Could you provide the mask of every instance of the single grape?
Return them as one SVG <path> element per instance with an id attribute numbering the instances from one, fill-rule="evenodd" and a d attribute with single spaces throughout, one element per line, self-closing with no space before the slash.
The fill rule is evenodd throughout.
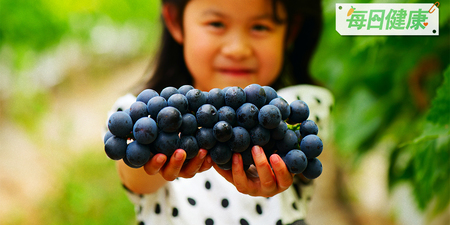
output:
<path id="1" fill-rule="evenodd" d="M 297 136 L 294 131 L 293 131 L 289 129 L 286 132 L 285 136 L 283 139 L 276 142 L 276 146 L 280 155 L 283 155 L 287 154 L 288 151 L 298 148 L 298 141 Z"/>
<path id="2" fill-rule="evenodd" d="M 133 124 L 134 123 L 139 119 L 143 117 L 147 117 L 148 116 L 147 105 L 146 103 L 140 101 L 136 101 L 130 106 L 130 110 L 129 114 L 132 119 Z"/>
<path id="3" fill-rule="evenodd" d="M 221 142 L 225 142 L 229 140 L 232 136 L 232 127 L 228 122 L 224 121 L 220 121 L 216 123 L 213 128 L 213 134 L 217 141 Z"/>
<path id="4" fill-rule="evenodd" d="M 175 150 L 179 149 L 181 140 L 180 139 L 178 133 L 173 132 L 169 133 L 161 131 L 158 135 L 153 144 L 154 147 L 156 152 L 165 154 L 168 158 L 171 157 Z"/>
<path id="5" fill-rule="evenodd" d="M 182 85 L 179 89 L 178 87 L 178 92 L 183 95 L 186 95 L 187 92 L 195 88 L 191 85 Z"/>
<path id="6" fill-rule="evenodd" d="M 151 118 L 147 117 L 143 117 L 136 121 L 136 122 L 133 127 L 133 135 L 136 141 L 142 144 L 149 144 L 153 142 L 156 138 L 158 133 L 158 128 L 156 122 Z"/>
<path id="7" fill-rule="evenodd" d="M 258 118 L 259 109 L 253 104 L 251 103 L 244 103 L 243 105 L 239 107 L 236 111 L 237 121 L 238 126 L 244 127 L 245 129 L 249 130 L 256 126 L 259 123 Z"/>
<path id="8" fill-rule="evenodd" d="M 228 106 L 222 106 L 218 111 L 219 122 L 220 121 L 224 121 L 228 122 L 231 126 L 236 126 L 237 124 L 236 113 L 234 109 Z"/>
<path id="9" fill-rule="evenodd" d="M 180 127 L 182 123 L 182 116 L 179 110 L 171 106 L 167 106 L 160 111 L 157 116 L 157 122 L 158 126 L 162 131 L 167 132 L 176 132 Z"/>
<path id="10" fill-rule="evenodd" d="M 218 114 L 216 109 L 213 105 L 209 104 L 204 104 L 197 109 L 196 115 L 198 126 L 203 127 L 212 128 L 218 121 Z"/>
<path id="11" fill-rule="evenodd" d="M 251 139 L 251 141 L 254 145 L 263 146 L 269 142 L 270 138 L 270 131 L 262 126 L 258 124 L 258 125 L 251 129 L 249 132 Z"/>
<path id="12" fill-rule="evenodd" d="M 231 170 L 232 166 L 232 159 L 229 160 L 229 161 L 223 164 L 217 164 L 218 167 L 224 170 Z"/>
<path id="13" fill-rule="evenodd" d="M 137 96 L 136 101 L 140 101 L 146 104 L 147 104 L 150 99 L 154 97 L 159 96 L 159 95 L 155 90 L 151 89 L 145 89 Z"/>
<path id="14" fill-rule="evenodd" d="M 127 156 L 123 157 L 123 159 L 122 159 L 124 163 L 128 166 L 132 168 L 139 168 L 142 166 L 136 166 L 132 164 L 128 161 L 127 157 L 125 157 Z"/>
<path id="15" fill-rule="evenodd" d="M 234 86 L 235 87 L 229 87 L 225 93 L 225 105 L 229 106 L 236 110 L 238 108 L 243 104 L 246 102 L 246 96 L 244 91 L 242 88 Z"/>
<path id="16" fill-rule="evenodd" d="M 263 88 L 266 94 L 266 99 L 265 103 L 266 105 L 270 103 L 271 99 L 272 101 L 273 99 L 278 97 L 278 95 L 276 91 L 272 87 L 268 86 L 264 86 L 261 88 Z"/>
<path id="17" fill-rule="evenodd" d="M 254 161 L 252 153 L 252 146 L 249 146 L 246 150 L 240 153 L 242 157 L 243 164 L 246 165 L 250 165 L 254 164 Z"/>
<path id="18" fill-rule="evenodd" d="M 227 144 L 221 142 L 217 142 L 215 146 L 210 150 L 209 151 L 212 161 L 218 164 L 224 164 L 231 160 L 232 155 L 232 151 L 231 150 Z"/>
<path id="19" fill-rule="evenodd" d="M 108 139 L 114 136 L 109 130 L 105 133 L 103 140 L 104 142 L 104 145 Z"/>
<path id="20" fill-rule="evenodd" d="M 131 117 L 126 113 L 122 111 L 118 111 L 120 112 L 114 112 L 109 118 L 108 123 L 108 127 L 111 133 L 115 135 L 116 136 L 124 138 L 129 134 L 131 133 L 133 127 L 133 123 Z"/>
<path id="21" fill-rule="evenodd" d="M 108 157 L 114 160 L 119 160 L 126 156 L 125 155 L 127 147 L 127 141 L 126 139 L 114 136 L 111 136 L 105 143 L 105 152 Z"/>
<path id="22" fill-rule="evenodd" d="M 158 114 L 163 108 L 167 107 L 167 100 L 164 98 L 160 96 L 157 96 L 150 99 L 147 104 L 147 110 L 151 118 L 156 119 Z"/>
<path id="23" fill-rule="evenodd" d="M 288 119 L 291 113 L 291 109 L 288 103 L 282 98 L 277 97 L 277 98 L 272 99 L 269 104 L 269 105 L 273 105 L 277 107 L 280 111 L 282 118 L 280 119 L 284 120 Z"/>
<path id="24" fill-rule="evenodd" d="M 186 97 L 188 100 L 189 106 L 189 110 L 193 112 L 196 112 L 200 106 L 204 105 L 207 101 L 207 97 L 206 96 L 201 90 L 197 89 L 192 89 L 186 93 Z"/>
<path id="25" fill-rule="evenodd" d="M 232 130 L 232 136 L 228 142 L 227 143 L 232 151 L 235 152 L 242 152 L 246 150 L 250 145 L 251 142 L 250 135 L 246 129 L 242 127 L 233 127 Z"/>
<path id="26" fill-rule="evenodd" d="M 295 100 L 290 104 L 291 112 L 290 116 L 289 117 L 289 123 L 296 124 L 306 120 L 309 116 L 309 108 L 307 104 L 304 101 L 300 100 Z"/>
<path id="27" fill-rule="evenodd" d="M 207 103 L 212 105 L 217 109 L 219 109 L 225 105 L 225 95 L 223 91 L 221 89 L 217 88 L 213 88 L 208 92 L 207 99 Z"/>
<path id="28" fill-rule="evenodd" d="M 293 149 L 288 152 L 283 159 L 290 173 L 298 174 L 303 172 L 307 166 L 308 162 L 307 158 L 303 152 L 297 149 Z"/>
<path id="29" fill-rule="evenodd" d="M 308 159 L 310 159 L 314 158 L 318 156 L 322 153 L 323 149 L 323 144 L 321 140 L 317 135 L 311 134 L 304 137 L 303 138 L 300 143 L 300 150 L 302 150 L 304 152 Z"/>
<path id="30" fill-rule="evenodd" d="M 304 137 L 310 134 L 314 134 L 317 135 L 318 133 L 318 127 L 316 123 L 314 121 L 310 120 L 306 120 L 302 122 L 300 126 L 300 133 L 302 137 Z"/>
<path id="31" fill-rule="evenodd" d="M 320 176 L 323 170 L 322 164 L 319 159 L 315 158 L 313 158 L 308 160 L 308 164 L 306 168 L 303 172 L 303 175 L 308 179 L 314 179 Z"/>
<path id="32" fill-rule="evenodd" d="M 209 150 L 210 149 L 214 147 L 217 141 L 214 137 L 213 130 L 212 128 L 201 127 L 197 132 L 196 135 L 197 142 L 200 148 Z"/>
<path id="33" fill-rule="evenodd" d="M 259 108 L 260 108 L 265 105 L 266 99 L 266 94 L 264 89 L 258 84 L 251 84 L 244 88 L 244 91 L 246 95 L 246 101 L 255 105 Z"/>
<path id="34" fill-rule="evenodd" d="M 181 133 L 181 135 L 194 135 L 198 128 L 196 117 L 193 114 L 189 113 L 187 113 L 182 116 L 182 122 L 181 126 L 179 130 Z"/>
<path id="35" fill-rule="evenodd" d="M 170 87 L 166 87 L 160 92 L 160 96 L 166 99 L 167 100 L 174 94 L 179 94 L 179 92 L 177 88 L 169 86 Z"/>
<path id="36" fill-rule="evenodd" d="M 128 144 L 126 151 L 126 157 L 128 162 L 133 165 L 137 167 L 141 167 L 149 161 L 153 154 L 151 153 L 150 148 L 148 145 L 141 144 L 135 141 Z"/>
<path id="37" fill-rule="evenodd" d="M 191 159 L 198 155 L 199 149 L 199 147 L 196 138 L 193 136 L 182 136 L 180 142 L 180 148 L 186 151 L 186 159 Z"/>
<path id="38" fill-rule="evenodd" d="M 282 119 L 277 126 L 273 129 L 271 131 L 271 138 L 275 140 L 279 140 L 283 139 L 288 129 L 287 125 Z"/>
<path id="39" fill-rule="evenodd" d="M 281 113 L 279 109 L 276 106 L 272 105 L 264 105 L 259 111 L 258 118 L 259 124 L 263 126 L 264 128 L 268 129 L 272 129 L 276 128 L 279 124 L 281 120 Z"/>
<path id="40" fill-rule="evenodd" d="M 170 96 L 167 102 L 168 106 L 170 106 L 174 107 L 179 110 L 181 114 L 184 114 L 188 112 L 189 111 L 188 102 L 187 98 L 184 95 L 180 94 L 172 94 L 174 95 Z"/>

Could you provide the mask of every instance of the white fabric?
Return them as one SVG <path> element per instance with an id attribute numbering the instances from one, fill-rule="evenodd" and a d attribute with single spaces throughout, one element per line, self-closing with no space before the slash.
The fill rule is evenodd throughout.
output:
<path id="1" fill-rule="evenodd" d="M 308 203 L 312 195 L 313 189 L 312 183 L 306 185 L 297 179 L 291 187 L 282 193 L 270 198 L 258 197 L 253 197 L 239 193 L 234 186 L 227 181 L 212 168 L 207 171 L 196 175 L 190 179 L 180 178 L 168 183 L 153 194 L 139 195 L 128 192 L 130 199 L 135 206 L 137 221 L 142 224 L 163 225 L 169 224 L 194 225 L 212 224 L 216 225 L 255 224 L 291 224 L 306 217 Z M 324 140 L 322 135 L 328 135 L 327 126 L 331 107 L 334 101 L 332 96 L 328 90 L 320 87 L 309 85 L 298 85 L 279 90 L 278 94 L 289 103 L 299 98 L 307 103 L 310 109 L 310 119 L 316 121 L 319 126 L 319 136 Z M 119 108 L 126 109 L 135 101 L 135 96 L 127 95 L 118 100 L 114 106 L 113 112 Z"/>

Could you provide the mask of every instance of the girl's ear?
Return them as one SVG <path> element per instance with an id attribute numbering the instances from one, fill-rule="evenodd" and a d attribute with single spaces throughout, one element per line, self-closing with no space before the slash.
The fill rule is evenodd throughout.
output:
<path id="1" fill-rule="evenodd" d="M 175 41 L 182 45 L 183 42 L 183 36 L 182 27 L 179 21 L 181 21 L 178 17 L 178 10 L 175 5 L 169 3 L 165 3 L 167 4 L 164 4 L 162 10 L 162 14 L 165 24 Z"/>
<path id="2" fill-rule="evenodd" d="M 287 46 L 291 46 L 294 42 L 297 36 L 303 25 L 303 17 L 302 17 L 298 15 L 294 17 L 293 20 L 292 24 L 290 28 L 289 35 L 287 38 Z"/>

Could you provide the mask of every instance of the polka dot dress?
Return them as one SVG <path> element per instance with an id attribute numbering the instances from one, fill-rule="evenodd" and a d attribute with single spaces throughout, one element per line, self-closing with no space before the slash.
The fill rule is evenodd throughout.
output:
<path id="1" fill-rule="evenodd" d="M 293 185 L 285 191 L 275 196 L 269 198 L 261 197 L 254 197 L 239 193 L 233 185 L 227 181 L 212 168 L 210 170 L 197 174 L 193 178 L 187 179 L 180 178 L 168 183 L 155 193 L 140 195 L 127 191 L 129 198 L 135 206 L 137 224 L 153 224 L 164 225 L 168 224 L 197 225 L 258 225 L 262 224 L 271 225 L 293 224 L 298 225 L 305 224 L 304 220 L 307 212 L 307 207 L 313 193 L 313 182 L 305 183 L 295 176 Z M 310 108 L 311 113 L 309 119 L 313 120 L 318 124 L 320 137 L 327 135 L 326 127 L 333 102 L 332 96 L 328 90 L 320 87 L 308 85 L 300 85 L 282 89 L 277 93 L 289 102 L 300 99 L 306 102 Z M 113 109 L 129 107 L 136 99 L 128 95 L 118 99 Z"/>

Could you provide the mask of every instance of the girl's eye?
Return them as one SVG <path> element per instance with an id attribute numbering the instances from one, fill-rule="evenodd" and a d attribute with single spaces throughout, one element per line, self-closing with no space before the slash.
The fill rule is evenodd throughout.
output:
<path id="1" fill-rule="evenodd" d="M 223 28 L 224 26 L 225 25 L 221 22 L 210 22 L 209 25 L 215 28 Z"/>
<path id="2" fill-rule="evenodd" d="M 258 31 L 268 31 L 269 29 L 269 27 L 264 25 L 254 25 L 252 28 L 253 30 Z"/>

